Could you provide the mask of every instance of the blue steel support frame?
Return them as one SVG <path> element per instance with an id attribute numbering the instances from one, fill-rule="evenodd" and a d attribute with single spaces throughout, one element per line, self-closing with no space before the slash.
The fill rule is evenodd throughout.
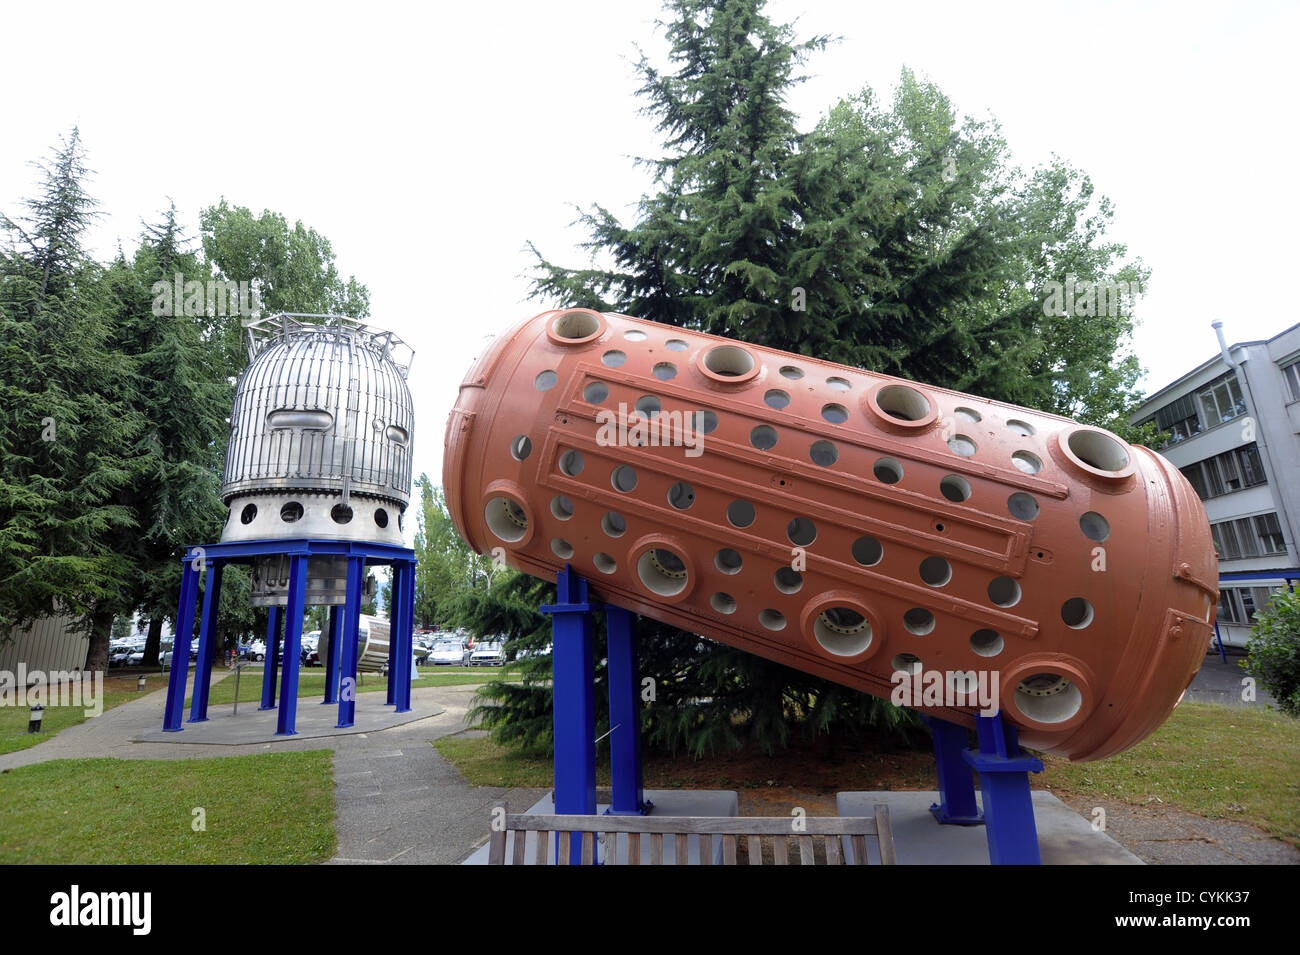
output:
<path id="1" fill-rule="evenodd" d="M 1029 774 L 1043 771 L 1043 762 L 1020 751 L 1016 727 L 1004 722 L 1000 711 L 991 717 L 975 716 L 979 749 L 965 751 L 963 759 L 979 773 L 991 865 L 1040 865 L 1041 858 L 1032 803 Z"/>
<path id="2" fill-rule="evenodd" d="M 611 806 L 605 813 L 612 815 L 644 815 L 653 806 L 644 799 L 639 704 L 639 671 L 634 628 L 634 615 L 624 608 L 605 604 L 607 645 L 612 789 Z"/>
<path id="3" fill-rule="evenodd" d="M 393 616 L 399 608 L 401 623 L 394 638 L 399 641 L 400 678 L 396 688 L 396 712 L 402 713 L 411 711 L 411 687 L 413 660 L 413 614 L 414 592 L 414 566 L 407 563 L 393 564 L 393 576 L 392 599 L 394 603 Z M 400 588 L 396 585 L 399 578 L 401 582 Z"/>
<path id="4" fill-rule="evenodd" d="M 172 662 L 164 720 L 164 731 L 177 732 L 182 730 L 183 705 L 189 666 L 189 659 L 198 589 L 198 570 L 195 564 L 200 558 L 187 555 L 183 562 L 183 571 L 176 629 L 173 644 Z"/>
<path id="5" fill-rule="evenodd" d="M 403 582 L 393 598 L 405 594 L 401 603 L 393 607 L 397 617 L 390 629 L 390 647 L 397 647 L 405 656 L 406 663 L 399 665 L 404 681 L 396 697 L 400 713 L 410 709 L 410 653 L 412 647 L 415 553 L 408 548 L 366 542 L 296 539 L 220 543 L 186 550 L 184 559 L 173 659 L 185 662 L 180 666 L 173 665 L 168 685 L 164 730 L 181 732 L 188 663 L 198 599 L 199 569 L 211 561 L 212 573 L 204 598 L 204 618 L 209 624 L 201 629 L 200 642 L 215 639 L 221 568 L 227 562 L 254 563 L 259 556 L 283 555 L 291 557 L 290 588 L 287 608 L 269 607 L 262 703 L 259 709 L 276 709 L 276 673 L 280 672 L 280 707 L 276 735 L 294 735 L 308 557 L 316 555 L 345 556 L 348 561 L 346 604 L 336 617 L 337 608 L 331 612 L 331 631 L 340 634 L 331 653 L 338 677 L 339 728 L 352 727 L 355 718 L 357 635 L 366 562 L 392 565 Z M 201 651 L 191 716 L 206 717 L 207 690 L 210 678 L 210 648 L 205 657 Z M 206 671 L 202 666 L 202 658 L 209 661 Z"/>
<path id="6" fill-rule="evenodd" d="M 200 628 L 200 632 L 189 723 L 206 722 L 212 667 L 213 653 L 218 627 L 217 625 L 224 561 L 213 561 L 207 571 Z"/>
<path id="7" fill-rule="evenodd" d="M 557 576 L 557 603 L 540 607 L 541 612 L 551 614 L 553 634 L 552 646 L 554 745 L 554 800 L 556 814 L 594 815 L 597 809 L 595 760 L 594 677 L 591 614 L 592 605 L 588 602 L 587 583 L 567 566 Z M 581 838 L 571 838 L 570 864 L 581 864 Z M 555 856 L 559 855 L 557 834 Z"/>
<path id="8" fill-rule="evenodd" d="M 964 727 L 933 717 L 922 715 L 923 720 L 931 727 L 941 802 L 931 805 L 930 810 L 939 823 L 955 825 L 978 825 L 986 822 L 977 804 L 971 768 L 964 760 L 964 752 L 967 746 L 968 730 Z"/>
<path id="9" fill-rule="evenodd" d="M 268 608 L 268 622 L 265 643 L 262 698 L 259 710 L 275 709 L 276 704 L 276 676 L 278 669 L 280 637 L 283 616 L 279 607 L 273 605 Z"/>
<path id="10" fill-rule="evenodd" d="M 281 703 L 277 716 L 277 735 L 291 736 L 296 734 L 296 715 L 301 654 L 301 642 L 307 574 L 307 555 L 293 555 L 290 559 L 288 601 L 286 613 L 280 696 Z"/>
<path id="11" fill-rule="evenodd" d="M 348 570 L 342 628 L 343 635 L 340 660 L 340 689 L 337 728 L 346 728 L 354 726 L 357 676 L 359 619 L 364 575 L 364 558 L 353 557 L 348 560 Z"/>
<path id="12" fill-rule="evenodd" d="M 341 607 L 335 606 L 330 608 L 328 622 L 329 646 L 329 654 L 324 662 L 326 670 L 325 691 L 322 705 L 337 703 L 339 677 L 340 643 L 342 616 Z"/>

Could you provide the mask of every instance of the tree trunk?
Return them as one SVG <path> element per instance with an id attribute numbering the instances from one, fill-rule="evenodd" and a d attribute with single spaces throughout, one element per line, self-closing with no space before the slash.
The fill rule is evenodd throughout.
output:
<path id="1" fill-rule="evenodd" d="M 108 671 L 108 653 L 112 623 L 115 615 L 111 608 L 101 605 L 92 612 L 86 668 L 86 672 Z"/>
<path id="2" fill-rule="evenodd" d="M 143 665 L 153 667 L 158 665 L 159 659 L 161 632 L 164 619 L 160 616 L 151 618 L 147 635 L 143 661 Z"/>

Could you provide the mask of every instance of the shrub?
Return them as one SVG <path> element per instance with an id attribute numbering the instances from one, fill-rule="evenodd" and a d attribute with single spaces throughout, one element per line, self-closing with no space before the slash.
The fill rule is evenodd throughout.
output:
<path id="1" fill-rule="evenodd" d="M 1254 615 L 1255 624 L 1247 646 L 1247 658 L 1240 665 L 1259 679 L 1262 685 L 1277 701 L 1279 710 L 1291 716 L 1300 717 L 1300 592 L 1293 589 L 1275 594 L 1267 607 Z"/>

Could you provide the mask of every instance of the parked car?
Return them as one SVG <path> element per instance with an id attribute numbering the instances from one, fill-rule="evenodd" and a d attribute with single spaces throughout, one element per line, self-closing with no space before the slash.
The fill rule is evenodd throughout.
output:
<path id="1" fill-rule="evenodd" d="M 428 655 L 428 661 L 435 665 L 463 665 L 468 654 L 459 640 L 444 640 L 435 644 L 433 648 Z"/>
<path id="2" fill-rule="evenodd" d="M 486 665 L 503 666 L 506 661 L 502 642 L 498 640 L 491 640 L 480 643 L 471 651 L 468 662 L 470 666 L 481 666 Z"/>
<path id="3" fill-rule="evenodd" d="M 256 640 L 251 642 L 248 646 L 249 657 L 256 662 L 262 662 L 265 658 L 266 649 L 264 641 Z"/>
<path id="4" fill-rule="evenodd" d="M 125 665 L 132 650 L 130 646 L 123 644 L 111 647 L 109 651 L 108 661 L 109 667 Z"/>

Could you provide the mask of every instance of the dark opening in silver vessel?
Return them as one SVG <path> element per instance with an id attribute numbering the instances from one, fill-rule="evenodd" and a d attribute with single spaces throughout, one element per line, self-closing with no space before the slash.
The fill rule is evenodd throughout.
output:
<path id="1" fill-rule="evenodd" d="M 403 515 L 409 500 L 412 474 L 413 404 L 406 380 L 414 352 L 395 335 L 343 316 L 280 314 L 245 323 L 250 362 L 237 384 L 221 493 L 229 512 L 221 542 L 299 538 L 354 540 L 402 546 Z M 347 558 L 313 558 L 308 563 L 307 605 L 343 605 Z M 287 556 L 261 559 L 254 567 L 252 603 L 258 606 L 287 605 L 289 561 Z"/>

